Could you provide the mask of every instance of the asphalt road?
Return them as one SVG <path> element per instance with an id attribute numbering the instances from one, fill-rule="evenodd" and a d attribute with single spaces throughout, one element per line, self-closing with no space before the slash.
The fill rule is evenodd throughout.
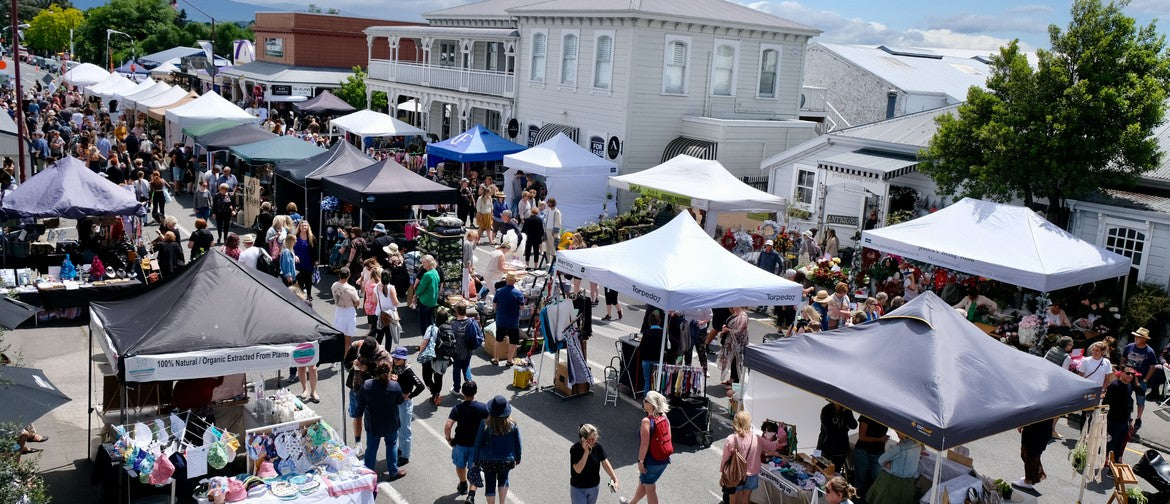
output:
<path id="1" fill-rule="evenodd" d="M 637 404 L 623 397 L 616 407 L 603 405 L 604 385 L 595 385 L 593 394 L 565 400 L 539 388 L 551 384 L 554 363 L 551 356 L 533 358 L 540 368 L 538 389 L 514 390 L 510 370 L 492 366 L 480 350 L 472 360 L 472 370 L 480 387 L 481 401 L 500 393 L 513 402 L 513 416 L 520 427 L 525 448 L 523 463 L 512 472 L 509 501 L 516 504 L 568 503 L 568 450 L 581 423 L 595 423 L 622 484 L 621 495 L 631 495 L 636 479 L 636 428 L 641 414 Z M 86 361 L 86 327 L 58 326 L 15 330 L 6 337 L 25 366 L 40 368 L 74 400 L 37 422 L 39 430 L 52 438 L 40 456 L 40 467 L 52 486 L 55 502 L 89 502 L 92 498 L 84 449 L 86 445 L 85 376 L 79 365 Z M 455 503 L 456 478 L 450 460 L 450 449 L 443 440 L 442 429 L 455 398 L 449 397 L 441 407 L 416 404 L 412 454 L 407 477 L 384 487 L 378 502 L 409 503 Z M 659 482 L 661 503 L 718 503 L 718 463 L 722 440 L 712 447 L 705 449 L 678 444 L 670 467 Z M 1058 427 L 1067 440 L 1053 443 L 1042 457 L 1050 479 L 1038 485 L 1039 503 L 1076 503 L 1078 484 L 1066 459 L 1076 433 L 1062 422 Z M 969 444 L 976 468 L 982 475 L 1011 481 L 1022 475 L 1018 433 L 1007 432 Z M 625 306 L 625 320 L 607 323 L 599 321 L 605 310 L 595 311 L 594 337 L 589 342 L 588 359 L 596 380 L 603 378 L 602 368 L 616 355 L 615 342 L 619 336 L 634 332 L 643 314 L 636 306 Z M 335 427 L 343 425 L 340 381 L 336 367 L 321 369 L 320 404 L 313 407 Z M 1166 419 L 1147 411 L 1143 432 L 1153 441 L 1170 440 Z M 713 396 L 713 436 L 719 440 L 729 433 L 726 417 L 727 399 Z M 405 311 L 404 344 L 416 350 L 421 336 L 412 313 Z M 333 317 L 326 278 L 322 289 L 314 289 L 314 307 L 328 318 Z M 185 237 L 193 227 L 189 197 L 180 197 L 175 205 L 185 207 L 177 212 Z M 753 320 L 750 329 L 751 341 L 756 344 L 774 329 L 764 320 Z M 1106 483 L 1090 484 L 1084 502 L 1105 502 Z M 604 493 L 600 502 L 617 502 L 617 497 Z M 276 384 L 275 372 L 263 375 L 270 385 Z M 720 385 L 708 388 L 710 395 L 722 392 Z M 1145 448 L 1131 443 L 1133 453 Z M 1129 454 L 1130 463 L 1139 455 Z"/>

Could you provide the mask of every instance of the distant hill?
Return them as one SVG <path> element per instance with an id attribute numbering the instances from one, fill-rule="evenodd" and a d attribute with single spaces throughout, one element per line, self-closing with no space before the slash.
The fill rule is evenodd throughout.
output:
<path id="1" fill-rule="evenodd" d="M 304 10 L 304 8 L 293 5 L 273 7 L 256 5 L 230 0 L 215 0 L 193 2 L 202 10 L 215 18 L 217 22 L 240 21 L 247 22 L 254 21 L 256 11 L 275 11 Z M 83 10 L 106 4 L 107 0 L 73 0 L 74 7 Z M 180 1 L 178 7 L 186 10 L 188 19 L 195 21 L 208 22 L 207 18 L 194 9 Z"/>

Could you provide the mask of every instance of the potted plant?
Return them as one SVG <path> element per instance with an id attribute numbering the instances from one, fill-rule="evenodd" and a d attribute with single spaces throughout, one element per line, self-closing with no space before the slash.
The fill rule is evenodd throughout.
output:
<path id="1" fill-rule="evenodd" d="M 1148 499 L 1144 493 L 1139 487 L 1126 487 L 1126 493 L 1129 504 L 1148 504 Z"/>
<path id="2" fill-rule="evenodd" d="M 995 487 L 1000 493 L 1004 500 L 1010 500 L 1013 492 L 1011 484 L 1001 479 L 996 479 L 994 482 Z"/>
<path id="3" fill-rule="evenodd" d="M 1077 474 L 1083 473 L 1087 458 L 1087 449 L 1083 442 L 1078 442 L 1075 448 L 1069 453 L 1068 458 Z"/>

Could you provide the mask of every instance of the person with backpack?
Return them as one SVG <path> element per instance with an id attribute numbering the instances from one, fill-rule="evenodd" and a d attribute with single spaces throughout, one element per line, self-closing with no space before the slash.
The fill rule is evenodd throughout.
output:
<path id="1" fill-rule="evenodd" d="M 665 397 L 656 391 L 649 391 L 643 399 L 642 408 L 647 416 L 640 421 L 638 457 L 639 482 L 632 499 L 620 498 L 621 504 L 637 504 L 644 496 L 649 504 L 657 504 L 659 500 L 656 491 L 656 483 L 670 463 L 670 456 L 673 452 L 670 424 L 666 415 L 670 409 Z"/>
<path id="2" fill-rule="evenodd" d="M 429 401 L 437 407 L 442 403 L 443 376 L 451 363 L 448 349 L 454 345 L 453 341 L 454 337 L 449 324 L 449 311 L 444 307 L 437 307 L 434 316 L 434 323 L 427 328 L 419 345 L 420 351 L 416 360 L 421 364 L 423 382 L 430 394 Z M 439 336 L 441 331 L 444 336 Z"/>
<path id="3" fill-rule="evenodd" d="M 452 394 L 458 395 L 461 381 L 466 380 L 470 382 L 473 378 L 470 368 L 470 361 L 473 350 L 482 344 L 483 334 L 476 321 L 467 317 L 467 308 L 465 304 L 459 303 L 454 306 L 455 319 L 450 322 L 451 336 L 453 341 L 447 354 L 452 360 L 453 382 Z M 440 331 L 440 339 L 447 337 Z"/>
<path id="4" fill-rule="evenodd" d="M 452 459 L 459 482 L 457 486 L 457 494 L 467 493 L 466 503 L 474 502 L 475 492 L 483 483 L 478 466 L 473 465 L 473 454 L 478 430 L 489 415 L 488 405 L 475 400 L 478 388 L 474 381 L 467 381 L 461 386 L 462 401 L 452 408 L 444 427 L 444 437 L 452 449 Z"/>
<path id="5" fill-rule="evenodd" d="M 749 504 L 752 491 L 758 488 L 758 476 L 761 464 L 761 454 L 776 450 L 780 444 L 774 431 L 762 436 L 753 433 L 751 415 L 746 411 L 738 411 L 734 417 L 732 426 L 735 433 L 728 436 L 724 444 L 720 466 L 720 484 L 726 497 L 724 501 L 733 504 Z"/>

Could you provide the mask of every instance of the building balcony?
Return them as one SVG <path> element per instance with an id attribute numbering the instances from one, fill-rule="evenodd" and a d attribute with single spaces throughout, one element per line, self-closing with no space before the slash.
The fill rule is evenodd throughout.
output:
<path id="1" fill-rule="evenodd" d="M 827 88 L 804 86 L 801 88 L 800 103 L 800 111 L 803 113 L 809 112 L 818 113 L 827 113 L 826 95 Z"/>
<path id="2" fill-rule="evenodd" d="M 369 78 L 405 84 L 410 84 L 506 98 L 515 98 L 515 75 L 510 73 L 475 69 L 467 69 L 387 60 L 371 59 L 369 63 Z"/>

